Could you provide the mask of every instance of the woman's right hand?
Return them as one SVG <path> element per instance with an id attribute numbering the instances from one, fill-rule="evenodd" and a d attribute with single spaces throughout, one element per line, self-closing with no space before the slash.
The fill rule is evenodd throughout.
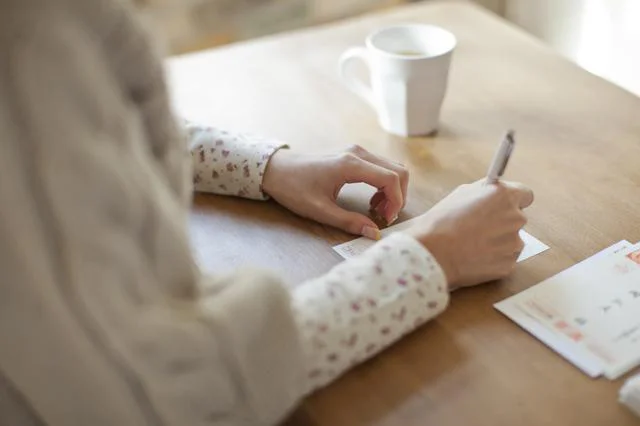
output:
<path id="1" fill-rule="evenodd" d="M 414 225 L 406 231 L 424 245 L 432 254 L 440 264 L 447 278 L 450 289 L 466 286 L 470 286 L 505 277 L 511 272 L 524 245 L 518 233 L 526 223 L 526 217 L 522 210 L 533 202 L 533 192 L 522 184 L 503 182 L 489 185 L 483 180 L 474 183 L 460 186 L 418 219 Z"/>

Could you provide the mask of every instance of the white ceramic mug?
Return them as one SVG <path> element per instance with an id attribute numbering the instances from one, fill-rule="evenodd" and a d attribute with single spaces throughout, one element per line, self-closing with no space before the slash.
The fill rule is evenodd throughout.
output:
<path id="1" fill-rule="evenodd" d="M 428 135 L 437 130 L 441 107 L 445 96 L 452 53 L 456 45 L 456 38 L 451 32 L 436 26 L 417 24 L 407 24 L 387 27 L 377 30 L 366 39 L 366 47 L 354 47 L 347 50 L 340 59 L 339 66 L 340 75 L 350 89 L 363 98 L 376 110 L 380 124 L 387 132 L 402 136 Z M 369 67 L 371 87 L 348 73 L 349 66 L 356 59 L 362 59 Z"/>

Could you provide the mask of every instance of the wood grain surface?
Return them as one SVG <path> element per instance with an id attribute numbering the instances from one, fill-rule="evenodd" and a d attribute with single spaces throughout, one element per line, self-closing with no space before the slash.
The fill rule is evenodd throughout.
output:
<path id="1" fill-rule="evenodd" d="M 410 198 L 401 220 L 422 213 L 459 184 L 482 178 L 504 130 L 515 128 L 518 144 L 505 178 L 529 184 L 536 192 L 536 201 L 529 211 L 528 231 L 551 246 L 551 250 L 520 264 L 510 279 L 455 293 L 450 308 L 440 317 L 307 400 L 289 421 L 289 425 L 424 425 L 455 426 L 630 425 L 638 423 L 616 400 L 622 381 L 592 380 L 496 311 L 491 304 L 527 288 L 620 240 L 640 241 L 640 99 L 584 71 L 501 19 L 465 2 L 427 2 L 326 26 L 277 36 L 172 59 L 167 66 L 177 112 L 189 118 L 232 130 L 254 132 L 286 140 L 293 149 L 315 152 L 338 150 L 355 143 L 407 165 L 411 173 Z M 340 83 L 336 70 L 338 57 L 348 46 L 361 45 L 368 33 L 384 24 L 418 22 L 442 25 L 458 37 L 439 133 L 433 137 L 406 139 L 386 135 L 378 126 L 374 112 Z M 342 232 L 299 218 L 270 202 L 257 202 L 209 195 L 196 196 L 190 223 L 194 246 L 204 269 L 218 273 L 246 265 L 265 267 L 280 272 L 291 286 L 321 274 L 342 260 L 330 248 L 351 238 Z M 356 185 L 343 191 L 341 203 L 366 213 L 369 188 Z"/>

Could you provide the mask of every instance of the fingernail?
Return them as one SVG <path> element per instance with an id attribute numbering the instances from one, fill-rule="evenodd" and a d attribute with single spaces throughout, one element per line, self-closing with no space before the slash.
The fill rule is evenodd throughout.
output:
<path id="1" fill-rule="evenodd" d="M 389 203 L 387 202 L 384 207 L 384 211 L 382 213 L 387 221 L 387 224 L 390 225 L 397 220 L 398 216 L 398 214 L 397 213 L 392 215 L 390 215 L 388 211 L 389 209 Z"/>
<path id="2" fill-rule="evenodd" d="M 362 230 L 361 234 L 364 236 L 373 240 L 380 240 L 381 236 L 380 230 L 376 228 L 366 225 L 362 228 Z"/>

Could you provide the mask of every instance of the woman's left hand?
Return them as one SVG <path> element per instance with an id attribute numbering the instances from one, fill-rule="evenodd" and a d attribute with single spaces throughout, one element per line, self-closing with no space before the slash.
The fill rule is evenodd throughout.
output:
<path id="1" fill-rule="evenodd" d="M 323 156 L 299 153 L 286 149 L 282 149 L 273 154 L 266 169 L 263 180 L 263 191 L 280 204 L 301 216 L 326 224 L 331 225 L 353 234 L 362 235 L 374 239 L 380 239 L 380 231 L 374 222 L 367 216 L 341 208 L 337 203 L 338 194 L 344 185 L 350 183 L 366 183 L 378 189 L 370 201 L 370 206 L 389 223 L 393 222 L 405 204 L 408 184 L 408 172 L 402 165 L 379 157 L 356 145 L 341 152 Z"/>

